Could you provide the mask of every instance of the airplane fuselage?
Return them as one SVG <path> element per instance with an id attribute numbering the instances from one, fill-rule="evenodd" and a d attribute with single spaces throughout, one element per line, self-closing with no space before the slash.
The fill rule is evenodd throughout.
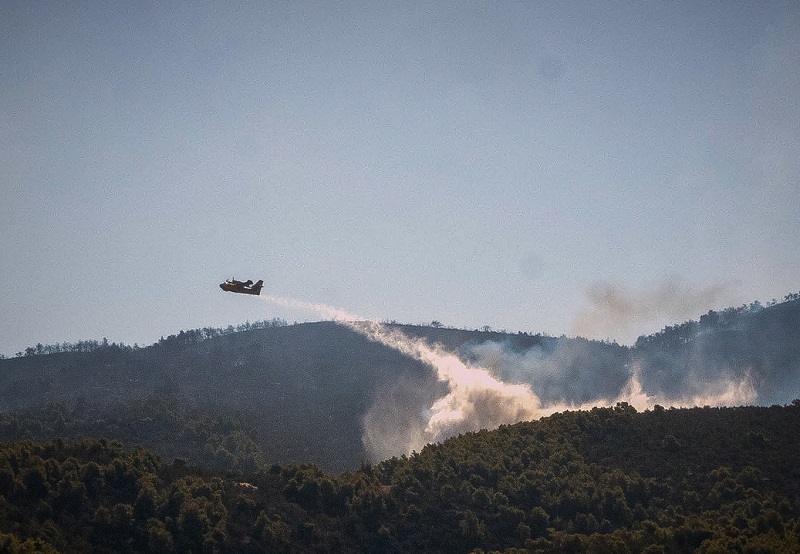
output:
<path id="1" fill-rule="evenodd" d="M 263 281 L 260 281 L 252 285 L 252 281 L 243 282 L 232 280 L 228 280 L 218 286 L 224 291 L 244 294 L 259 295 L 262 287 L 263 287 Z"/>

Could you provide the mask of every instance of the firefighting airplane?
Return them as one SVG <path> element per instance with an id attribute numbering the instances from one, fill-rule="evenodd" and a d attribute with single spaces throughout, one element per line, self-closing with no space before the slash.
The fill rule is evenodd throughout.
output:
<path id="1" fill-rule="evenodd" d="M 263 286 L 263 280 L 259 280 L 254 284 L 250 279 L 244 282 L 236 280 L 232 278 L 219 285 L 222 290 L 230 292 L 246 294 L 259 295 Z"/>

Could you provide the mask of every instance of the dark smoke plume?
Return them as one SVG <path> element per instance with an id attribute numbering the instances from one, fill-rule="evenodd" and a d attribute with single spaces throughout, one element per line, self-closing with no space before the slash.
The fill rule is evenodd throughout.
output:
<path id="1" fill-rule="evenodd" d="M 638 335 L 633 333 L 656 323 L 658 328 L 668 323 L 680 322 L 696 314 L 718 306 L 729 294 L 728 286 L 718 284 L 699 290 L 693 290 L 678 277 L 673 276 L 657 282 L 645 290 L 631 291 L 623 286 L 605 282 L 592 283 L 585 292 L 589 304 L 577 317 L 572 327 L 573 334 L 583 337 L 597 339 L 612 338 L 626 344 L 632 343 Z"/>

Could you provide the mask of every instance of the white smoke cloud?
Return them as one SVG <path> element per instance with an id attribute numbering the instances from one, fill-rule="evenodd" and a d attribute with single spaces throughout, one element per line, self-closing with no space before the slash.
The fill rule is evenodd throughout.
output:
<path id="1" fill-rule="evenodd" d="M 605 405 L 613 405 L 619 402 L 626 402 L 640 411 L 648 410 L 657 405 L 669 407 L 684 408 L 700 406 L 732 406 L 752 403 L 758 397 L 751 378 L 748 374 L 739 379 L 727 378 L 721 378 L 715 381 L 698 384 L 695 391 L 673 398 L 658 394 L 650 394 L 644 391 L 641 382 L 639 369 L 637 365 L 632 372 L 630 378 L 617 398 Z M 587 408 L 581 405 L 581 409 Z"/>
<path id="2" fill-rule="evenodd" d="M 409 417 L 397 421 L 384 411 L 386 407 L 379 397 L 365 417 L 365 445 L 371 454 L 392 455 L 421 450 L 423 446 L 464 432 L 482 429 L 539 417 L 540 402 L 528 384 L 507 384 L 493 377 L 487 369 L 468 364 L 438 345 L 429 345 L 422 339 L 408 337 L 400 331 L 374 321 L 364 320 L 346 312 L 323 304 L 315 304 L 273 296 L 264 296 L 266 300 L 286 306 L 314 310 L 374 341 L 396 350 L 431 367 L 439 380 L 445 384 L 449 392 L 434 402 L 426 412 L 424 429 L 409 428 Z M 404 444 L 403 450 L 397 450 L 399 444 Z"/>
<path id="3" fill-rule="evenodd" d="M 559 340 L 551 351 L 546 351 L 538 346 L 519 352 L 504 343 L 489 341 L 470 347 L 468 353 L 476 358 L 478 364 L 490 365 L 502 378 L 529 383 L 535 391 L 547 389 L 548 393 L 539 408 L 539 412 L 548 415 L 558 411 L 582 409 L 615 405 L 623 401 L 641 411 L 651 409 L 656 405 L 668 407 L 727 406 L 753 403 L 758 396 L 750 371 L 738 376 L 722 372 L 711 378 L 690 371 L 687 386 L 677 394 L 668 395 L 661 392 L 644 390 L 641 378 L 641 368 L 637 362 L 631 366 L 613 367 L 613 359 L 600 360 L 595 366 L 596 357 L 606 352 L 607 348 L 592 349 L 592 342 L 578 340 Z"/>
<path id="4" fill-rule="evenodd" d="M 419 384 L 400 377 L 398 381 L 380 388 L 376 393 L 371 406 L 363 416 L 362 425 L 362 440 L 365 451 L 371 460 L 378 461 L 419 449 L 428 442 L 425 431 L 428 424 L 428 411 L 424 408 L 435 402 L 435 394 L 423 395 L 424 391 L 419 391 Z"/>
<path id="5" fill-rule="evenodd" d="M 440 441 L 457 434 L 540 418 L 561 411 L 614 405 L 619 402 L 626 402 L 639 410 L 649 409 L 656 405 L 681 407 L 734 405 L 752 402 L 757 395 L 748 376 L 740 380 L 723 379 L 717 382 L 706 383 L 684 398 L 670 398 L 646 393 L 642 388 L 638 367 L 631 371 L 624 385 L 614 398 L 596 399 L 581 403 L 564 400 L 543 403 L 527 382 L 506 383 L 495 375 L 503 375 L 504 365 L 515 365 L 518 377 L 520 366 L 542 357 L 541 352 L 534 356 L 510 352 L 496 343 L 481 350 L 487 358 L 484 364 L 478 349 L 478 363 L 468 363 L 439 345 L 431 345 L 422 339 L 409 337 L 398 330 L 374 321 L 364 320 L 337 308 L 273 296 L 262 296 L 268 301 L 289 307 L 316 311 L 368 338 L 398 351 L 431 367 L 447 392 L 433 401 L 429 408 L 417 413 L 412 409 L 421 393 L 401 383 L 380 391 L 364 417 L 363 441 L 366 452 L 374 461 L 419 450 L 427 444 Z M 558 363 L 543 364 L 549 374 L 558 372 Z"/>
<path id="6" fill-rule="evenodd" d="M 408 442 L 403 453 L 419 450 L 427 443 L 437 442 L 460 433 L 507 424 L 539 417 L 540 401 L 527 384 L 509 384 L 496 379 L 487 369 L 466 363 L 438 345 L 430 345 L 422 339 L 408 337 L 400 331 L 372 321 L 346 321 L 342 323 L 373 341 L 379 342 L 427 365 L 436 371 L 437 378 L 446 385 L 449 392 L 434 402 L 426 413 L 426 424 L 422 432 L 412 433 L 413 442 Z M 387 441 L 396 442 L 396 433 L 407 434 L 406 429 L 383 429 Z M 368 416 L 374 417 L 374 410 L 382 407 L 375 403 Z"/>

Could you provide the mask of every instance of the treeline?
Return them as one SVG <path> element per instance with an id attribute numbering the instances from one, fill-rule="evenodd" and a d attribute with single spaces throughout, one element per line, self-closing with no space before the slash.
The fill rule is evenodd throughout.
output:
<path id="1" fill-rule="evenodd" d="M 785 403 L 796 397 L 800 370 L 800 294 L 786 295 L 786 301 L 765 307 L 756 302 L 736 308 L 708 312 L 695 321 L 667 327 L 655 334 L 639 338 L 630 352 L 632 361 L 641 369 L 642 384 L 646 391 L 672 398 L 695 391 L 698 383 L 711 383 L 722 380 L 752 382 L 757 392 L 757 402 L 761 404 Z"/>
<path id="2" fill-rule="evenodd" d="M 83 340 L 72 343 L 67 342 L 63 343 L 49 344 L 44 345 L 40 343 L 34 346 L 29 346 L 25 350 L 16 353 L 15 357 L 57 354 L 64 353 L 87 353 L 102 350 L 132 350 L 139 347 L 137 345 L 133 347 L 122 343 L 109 343 L 108 338 L 103 338 L 102 341 L 92 340 Z"/>
<path id="3" fill-rule="evenodd" d="M 207 327 L 184 331 L 161 338 L 153 346 L 168 347 L 178 345 L 196 344 L 202 341 L 241 332 L 260 329 L 289 326 L 288 322 L 280 318 L 274 318 L 270 320 L 249 321 L 235 326 L 229 324 L 226 328 L 218 327 Z M 86 353 L 104 350 L 130 351 L 141 348 L 137 343 L 132 346 L 121 343 L 110 342 L 104 337 L 101 341 L 93 340 L 83 340 L 72 343 L 68 342 L 51 344 L 43 344 L 39 343 L 16 353 L 14 357 L 22 357 L 66 353 Z"/>
<path id="4" fill-rule="evenodd" d="M 662 348 L 667 348 L 686 343 L 704 331 L 723 329 L 736 324 L 744 315 L 760 313 L 763 309 L 781 304 L 775 298 L 765 305 L 757 300 L 749 304 L 744 304 L 738 307 L 731 307 L 718 311 L 712 310 L 701 316 L 698 321 L 691 320 L 683 323 L 666 327 L 662 330 L 653 334 L 639 337 L 635 344 L 635 348 L 646 348 L 656 345 Z M 800 292 L 787 294 L 784 298 L 783 304 L 800 300 Z"/>
<path id="5" fill-rule="evenodd" d="M 119 442 L 99 441 L 0 444 L 0 551 L 171 552 L 497 552 L 508 554 L 564 552 L 798 552 L 800 541 L 800 400 L 785 408 L 657 409 L 639 413 L 628 405 L 559 414 L 537 421 L 463 435 L 413 454 L 332 476 L 313 466 L 268 466 L 250 474 L 218 473 L 190 467 L 178 460 L 166 464 L 143 449 L 124 450 Z"/>
<path id="6" fill-rule="evenodd" d="M 667 347 L 685 343 L 702 331 L 730 325 L 743 315 L 752 314 L 781 303 L 775 298 L 764 304 L 757 300 L 739 307 L 731 307 L 718 311 L 712 310 L 700 317 L 699 321 L 690 321 L 666 327 L 657 333 L 639 337 L 635 344 L 635 348 L 645 348 L 654 346 Z M 194 344 L 210 339 L 250 330 L 289 326 L 288 322 L 280 317 L 224 327 L 206 327 L 184 331 L 161 338 L 153 346 L 169 347 Z M 137 343 L 132 346 L 123 343 L 109 342 L 106 337 L 101 340 L 83 340 L 72 343 L 68 342 L 51 344 L 38 343 L 15 353 L 15 357 L 22 357 L 63 353 L 84 353 L 102 350 L 132 350 L 141 348 Z M 428 326 L 432 329 L 459 330 L 456 328 L 447 326 L 434 319 Z M 477 331 L 499 335 L 508 335 L 506 330 L 494 331 L 486 325 Z M 787 294 L 782 302 L 791 302 L 800 300 L 800 292 Z M 520 331 L 519 336 L 542 338 L 539 333 L 533 335 Z M 391 325 L 399 325 L 397 321 L 393 320 L 384 323 Z M 606 340 L 600 343 L 617 344 Z M 5 357 L 0 353 L 0 360 Z"/>

